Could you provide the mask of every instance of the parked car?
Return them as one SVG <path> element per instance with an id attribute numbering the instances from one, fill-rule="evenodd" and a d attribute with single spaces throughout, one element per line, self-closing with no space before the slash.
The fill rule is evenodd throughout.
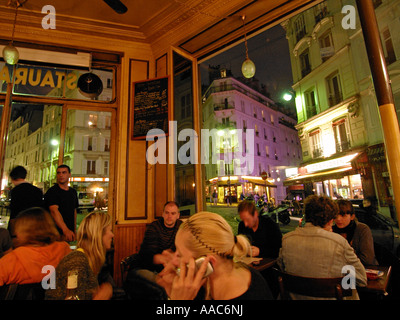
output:
<path id="1" fill-rule="evenodd" d="M 78 200 L 79 202 L 78 213 L 87 212 L 93 211 L 95 206 L 95 201 L 94 194 L 89 192 L 78 192 Z"/>
<path id="2" fill-rule="evenodd" d="M 357 220 L 368 225 L 371 230 L 374 242 L 382 246 L 387 249 L 399 258 L 400 258 L 400 231 L 397 223 L 395 223 L 392 219 L 387 217 L 378 211 L 374 213 L 370 213 L 365 210 L 362 206 L 362 200 L 355 200 L 350 202 L 352 202 L 355 213 Z M 304 214 L 299 222 L 299 226 L 303 227 L 305 223 Z"/>

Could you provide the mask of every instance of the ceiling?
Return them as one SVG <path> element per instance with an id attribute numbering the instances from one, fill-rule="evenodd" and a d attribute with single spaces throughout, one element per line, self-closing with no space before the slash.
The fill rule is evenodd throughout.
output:
<path id="1" fill-rule="evenodd" d="M 181 48 L 196 57 L 200 57 L 243 38 L 243 25 L 242 16 L 245 15 L 246 32 L 255 31 L 277 21 L 286 15 L 291 14 L 298 9 L 320 1 L 304 0 L 294 0 L 290 1 L 282 0 L 121 0 L 129 10 L 123 14 L 118 14 L 102 0 L 19 0 L 24 2 L 18 13 L 18 19 L 28 24 L 36 16 L 36 21 L 44 16 L 41 12 L 43 6 L 51 4 L 56 10 L 57 29 L 63 29 L 63 21 L 69 21 L 68 28 L 76 28 L 82 30 L 87 26 L 88 32 L 97 33 L 106 32 L 122 39 L 147 42 L 154 46 L 162 46 L 167 43 Z M 12 20 L 14 10 L 7 3 L 14 0 L 0 0 L 0 12 L 8 11 L 8 15 Z"/>

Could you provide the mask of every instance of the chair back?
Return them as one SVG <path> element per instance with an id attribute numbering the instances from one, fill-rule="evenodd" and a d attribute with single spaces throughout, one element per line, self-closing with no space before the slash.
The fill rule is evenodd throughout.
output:
<path id="1" fill-rule="evenodd" d="M 331 278 L 318 278 L 304 277 L 284 272 L 275 268 L 274 271 L 277 275 L 281 299 L 286 300 L 290 300 L 290 293 L 298 294 L 306 296 L 322 298 L 335 298 L 339 300 L 343 300 L 343 297 L 352 295 L 352 289 L 343 289 L 342 282 L 343 277 Z"/>
<path id="2" fill-rule="evenodd" d="M 44 300 L 45 296 L 45 291 L 42 287 L 42 283 L 32 283 L 30 284 L 11 284 L 0 287 L 0 300 Z"/>
<path id="3" fill-rule="evenodd" d="M 127 274 L 129 271 L 137 268 L 141 268 L 142 263 L 141 262 L 139 255 L 136 253 L 135 253 L 124 258 L 120 263 L 121 274 L 122 282 L 123 283 L 125 282 Z"/>

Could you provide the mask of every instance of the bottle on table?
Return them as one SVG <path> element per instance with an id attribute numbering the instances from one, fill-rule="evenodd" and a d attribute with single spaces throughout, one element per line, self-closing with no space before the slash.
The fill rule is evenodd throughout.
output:
<path id="1" fill-rule="evenodd" d="M 67 287 L 67 291 L 65 300 L 79 300 L 79 298 L 77 294 L 78 282 L 78 271 L 76 270 L 70 270 L 72 271 L 68 271 Z"/>

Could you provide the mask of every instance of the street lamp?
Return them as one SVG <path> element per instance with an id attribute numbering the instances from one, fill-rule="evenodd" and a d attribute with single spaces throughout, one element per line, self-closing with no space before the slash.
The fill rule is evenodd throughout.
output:
<path id="1" fill-rule="evenodd" d="M 50 141 L 50 145 L 52 146 L 50 151 L 51 155 L 50 170 L 50 188 L 52 184 L 52 175 L 53 159 L 53 146 L 56 151 L 57 149 L 58 144 L 59 146 L 59 141 L 55 139 L 53 139 Z"/>
<path id="2" fill-rule="evenodd" d="M 288 102 L 289 101 L 291 100 L 293 96 L 292 95 L 291 93 L 286 93 L 283 95 L 283 99 Z"/>

